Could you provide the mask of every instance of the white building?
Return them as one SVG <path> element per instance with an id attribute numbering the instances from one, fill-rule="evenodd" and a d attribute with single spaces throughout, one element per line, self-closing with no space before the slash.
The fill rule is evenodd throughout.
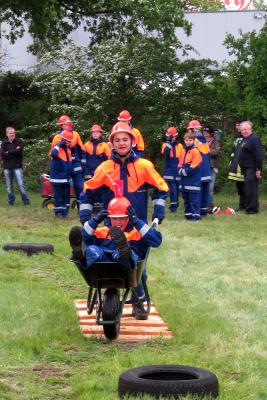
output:
<path id="1" fill-rule="evenodd" d="M 186 13 L 185 15 L 188 21 L 192 23 L 192 35 L 188 38 L 181 28 L 177 29 L 177 34 L 183 45 L 191 45 L 195 50 L 195 52 L 190 51 L 186 58 L 193 58 L 197 59 L 204 58 L 209 58 L 216 61 L 220 64 L 225 60 L 229 60 L 229 56 L 226 48 L 223 43 L 228 32 L 237 37 L 240 30 L 244 33 L 255 30 L 258 33 L 264 25 L 266 12 L 256 10 L 234 11 L 227 10 L 219 12 L 202 12 Z M 27 33 L 22 38 L 17 40 L 15 44 L 11 44 L 5 39 L 3 35 L 0 36 L 0 69 L 14 71 L 20 70 L 31 71 L 37 63 L 37 57 L 27 52 L 27 48 L 32 42 L 31 36 Z M 72 36 L 73 40 L 79 45 L 84 45 L 88 43 L 88 34 L 81 29 L 73 32 Z M 225 0 L 225 4 L 230 8 L 239 5 L 239 7 L 251 4 L 250 0 Z M 1 32 L 6 28 L 2 23 Z"/>

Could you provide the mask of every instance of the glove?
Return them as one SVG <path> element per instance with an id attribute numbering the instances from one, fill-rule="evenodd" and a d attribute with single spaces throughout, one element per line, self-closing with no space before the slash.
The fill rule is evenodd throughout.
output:
<path id="1" fill-rule="evenodd" d="M 134 224 L 136 222 L 137 218 L 135 209 L 131 206 L 129 206 L 127 210 L 127 213 L 129 217 L 129 220 Z"/>
<path id="2" fill-rule="evenodd" d="M 167 143 L 172 143 L 173 139 L 173 135 L 168 135 L 167 138 Z"/>
<path id="3" fill-rule="evenodd" d="M 62 139 L 58 144 L 58 146 L 63 148 L 66 147 L 67 147 L 67 141 L 64 139 Z"/>
<path id="4" fill-rule="evenodd" d="M 106 210 L 102 210 L 98 212 L 93 218 L 97 223 L 98 224 L 102 222 L 108 215 L 108 211 Z"/>

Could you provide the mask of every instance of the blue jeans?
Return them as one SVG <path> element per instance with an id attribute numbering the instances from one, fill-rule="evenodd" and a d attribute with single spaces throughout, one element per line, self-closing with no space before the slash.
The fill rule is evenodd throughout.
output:
<path id="1" fill-rule="evenodd" d="M 20 193 L 22 200 L 24 204 L 29 204 L 29 199 L 26 193 L 25 187 L 24 184 L 23 172 L 22 168 L 17 168 L 13 169 L 4 169 L 4 174 L 6 185 L 8 197 L 9 204 L 14 204 L 15 200 L 15 196 L 13 186 L 13 182 L 15 176 L 16 180 Z"/>

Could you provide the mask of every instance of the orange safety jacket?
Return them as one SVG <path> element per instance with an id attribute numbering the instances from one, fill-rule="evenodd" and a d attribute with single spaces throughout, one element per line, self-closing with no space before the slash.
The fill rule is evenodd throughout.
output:
<path id="1" fill-rule="evenodd" d="M 104 201 L 104 206 L 106 209 L 109 202 L 115 195 L 115 187 L 116 182 L 120 181 L 123 187 L 123 191 L 122 195 L 128 198 L 135 210 L 138 217 L 147 222 L 148 189 L 152 187 L 153 191 L 152 198 L 154 206 L 154 212 L 153 217 L 164 218 L 165 202 L 169 189 L 166 183 L 156 170 L 153 164 L 149 161 L 138 157 L 132 150 L 123 165 L 120 159 L 113 149 L 110 160 L 103 162 L 96 170 L 93 177 L 84 183 L 84 190 L 80 197 L 80 218 L 82 222 L 89 220 L 92 212 L 95 197 L 94 192 L 96 191 L 100 192 Z"/>
<path id="2" fill-rule="evenodd" d="M 181 191 L 186 192 L 200 192 L 201 176 L 201 171 L 202 157 L 198 148 L 194 145 L 190 146 L 184 146 L 181 154 L 178 166 L 179 168 L 179 174 L 181 177 L 181 183 L 179 187 Z"/>
<path id="3" fill-rule="evenodd" d="M 61 144 L 62 138 L 58 135 L 56 135 L 52 143 L 50 153 L 51 158 L 50 169 L 50 182 L 56 184 L 68 184 L 70 180 L 72 171 L 72 156 L 70 148 L 66 146 L 62 147 Z"/>

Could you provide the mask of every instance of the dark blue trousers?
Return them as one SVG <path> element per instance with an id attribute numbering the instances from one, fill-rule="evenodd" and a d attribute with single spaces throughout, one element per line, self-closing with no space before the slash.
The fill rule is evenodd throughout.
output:
<path id="1" fill-rule="evenodd" d="M 52 183 L 54 195 L 55 204 L 54 211 L 56 216 L 60 218 L 66 218 L 67 216 L 70 203 L 70 185 L 68 184 L 54 184 Z"/>
<path id="2" fill-rule="evenodd" d="M 200 192 L 183 192 L 182 195 L 183 195 L 184 203 L 184 215 L 186 219 L 191 220 L 197 220 L 201 219 L 200 210 Z"/>

